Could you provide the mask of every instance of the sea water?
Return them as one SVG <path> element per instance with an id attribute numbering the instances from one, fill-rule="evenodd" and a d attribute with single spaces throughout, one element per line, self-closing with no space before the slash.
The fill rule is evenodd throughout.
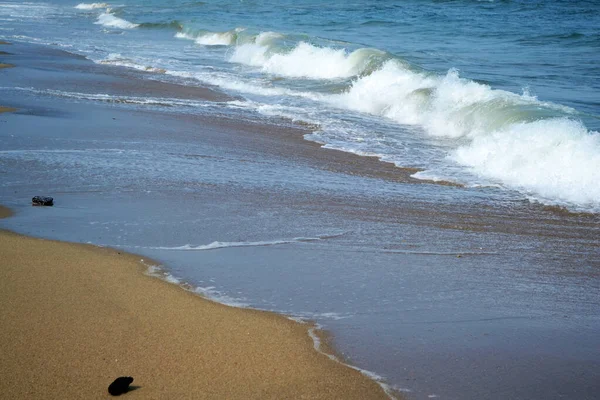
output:
<path id="1" fill-rule="evenodd" d="M 0 38 L 50 44 L 87 57 L 97 62 L 164 73 L 163 79 L 181 80 L 187 84 L 214 85 L 244 99 L 230 106 L 244 107 L 265 115 L 307 122 L 319 127 L 307 139 L 356 154 L 377 156 L 398 166 L 419 168 L 416 178 L 449 181 L 469 186 L 494 186 L 518 193 L 524 198 L 580 211 L 600 210 L 600 128 L 598 91 L 600 70 L 599 4 L 594 1 L 379 1 L 375 2 L 315 1 L 128 1 L 112 3 L 38 2 L 0 2 Z"/>

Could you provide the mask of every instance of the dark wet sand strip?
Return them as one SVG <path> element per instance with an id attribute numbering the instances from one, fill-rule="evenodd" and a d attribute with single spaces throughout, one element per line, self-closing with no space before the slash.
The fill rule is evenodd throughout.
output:
<path id="1" fill-rule="evenodd" d="M 0 205 L 0 219 L 5 218 L 7 218 L 13 215 L 13 212 L 8 208 Z"/>
<path id="2" fill-rule="evenodd" d="M 16 109 L 8 107 L 0 106 L 0 113 L 9 112 L 15 111 Z M 6 63 L 1 63 L 0 61 L 0 69 L 6 68 L 10 68 L 14 67 L 14 65 Z M 0 41 L 0 45 L 9 45 L 10 43 L 4 41 Z M 0 55 L 8 55 L 11 54 L 3 51 L 0 51 Z M 0 218 L 2 218 L 2 215 L 0 210 Z"/>
<path id="3" fill-rule="evenodd" d="M 0 106 L 0 113 L 11 112 L 17 111 L 16 110 L 15 108 Z"/>

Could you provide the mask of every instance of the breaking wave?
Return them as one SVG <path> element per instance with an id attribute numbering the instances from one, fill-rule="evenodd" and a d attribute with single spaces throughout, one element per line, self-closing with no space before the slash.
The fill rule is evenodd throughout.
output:
<path id="1" fill-rule="evenodd" d="M 131 29 L 136 28 L 140 25 L 125 20 L 115 16 L 109 12 L 107 12 L 100 15 L 95 23 L 96 24 L 101 25 L 107 27 L 122 29 Z"/>
<path id="2" fill-rule="evenodd" d="M 237 47 L 228 61 L 259 67 L 263 72 L 288 77 L 299 77 L 315 79 L 330 79 L 347 78 L 362 74 L 372 68 L 374 63 L 379 65 L 387 53 L 374 49 L 363 48 L 350 52 L 344 49 L 337 49 L 326 47 L 320 47 L 304 42 L 300 42 L 293 49 L 285 51 L 272 43 L 279 37 L 272 33 L 266 33 L 258 35 L 254 43 L 243 44 Z"/>
<path id="3" fill-rule="evenodd" d="M 422 161 L 423 171 L 414 174 L 414 178 L 447 180 L 465 184 L 494 185 L 516 190 L 531 198 L 547 203 L 594 210 L 600 209 L 600 166 L 600 134 L 586 128 L 580 120 L 581 116 L 575 109 L 540 100 L 526 92 L 520 94 L 498 89 L 459 76 L 458 71 L 452 69 L 444 74 L 430 73 L 411 66 L 399 58 L 380 50 L 369 48 L 349 50 L 334 42 L 316 38 L 310 39 L 288 36 L 275 32 L 250 33 L 242 28 L 221 32 L 185 29 L 178 21 L 156 24 L 136 24 L 117 17 L 107 8 L 95 22 L 104 26 L 123 29 L 142 27 L 171 27 L 178 30 L 175 36 L 205 46 L 231 46 L 223 53 L 227 61 L 252 67 L 250 75 L 244 67 L 225 72 L 213 68 L 177 69 L 146 66 L 112 55 L 99 62 L 126 66 L 183 78 L 192 78 L 230 90 L 277 99 L 276 107 L 259 99 L 254 103 L 258 112 L 296 119 L 310 117 L 310 122 L 320 126 L 336 117 L 325 116 L 321 108 L 356 111 L 352 118 L 367 118 L 365 114 L 383 118 L 398 124 L 398 131 L 425 132 L 428 143 L 443 143 L 446 160 Z M 360 131 L 356 136 L 361 142 L 354 141 L 347 132 L 338 133 L 334 144 L 329 143 L 327 135 L 321 135 L 324 143 L 346 151 L 377 156 L 392 161 L 402 151 L 392 147 L 398 142 L 382 140 L 392 145 L 384 147 L 372 133 Z M 82 9 L 105 8 L 106 3 L 82 3 L 75 7 Z M 272 76 L 255 78 L 258 71 Z M 313 43 L 328 43 L 319 46 Z"/>
<path id="4" fill-rule="evenodd" d="M 375 49 L 363 48 L 352 51 L 327 47 L 321 47 L 305 42 L 300 42 L 292 48 L 285 47 L 283 43 L 284 35 L 276 32 L 263 32 L 257 35 L 243 34 L 243 27 L 224 32 L 195 31 L 184 29 L 176 34 L 177 38 L 192 40 L 199 44 L 209 46 L 235 46 L 229 60 L 231 62 L 238 63 L 260 68 L 263 72 L 280 76 L 316 79 L 329 79 L 348 78 L 368 72 L 381 65 L 382 61 L 390 57 L 385 52 Z"/>
<path id="5" fill-rule="evenodd" d="M 85 10 L 89 10 L 103 8 L 110 8 L 109 4 L 105 3 L 81 3 L 74 7 L 77 9 Z"/>
<path id="6" fill-rule="evenodd" d="M 243 28 L 237 28 L 233 30 L 225 32 L 200 32 L 196 33 L 189 31 L 178 32 L 175 37 L 194 41 L 198 44 L 209 46 L 227 46 L 235 44 L 238 37 L 238 34 L 244 30 Z"/>
<path id="7" fill-rule="evenodd" d="M 429 136 L 450 138 L 454 148 L 449 155 L 449 159 L 467 167 L 476 175 L 497 181 L 503 185 L 517 189 L 542 199 L 575 204 L 586 207 L 600 205 L 600 186 L 594 184 L 600 177 L 600 134 L 587 130 L 577 119 L 577 112 L 571 108 L 541 101 L 526 93 L 521 95 L 501 90 L 495 90 L 486 85 L 460 78 L 457 71 L 451 70 L 444 76 L 413 71 L 392 59 L 375 72 L 356 79 L 345 93 L 328 96 L 327 102 L 338 107 L 367 113 L 391 119 L 399 124 L 420 126 Z M 426 174 L 417 173 L 416 177 L 426 178 Z"/>

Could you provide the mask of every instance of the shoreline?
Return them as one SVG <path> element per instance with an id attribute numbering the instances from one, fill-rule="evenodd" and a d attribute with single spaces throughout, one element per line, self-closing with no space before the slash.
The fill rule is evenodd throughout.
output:
<path id="1" fill-rule="evenodd" d="M 280 117 L 285 122 L 283 126 L 273 122 L 254 121 L 243 129 L 258 132 L 268 141 L 287 142 L 285 146 L 287 151 L 294 147 L 293 155 L 314 165 L 314 158 L 318 159 L 321 168 L 328 171 L 384 180 L 397 183 L 465 188 L 461 183 L 443 180 L 419 179 L 411 176 L 423 170 L 421 168 L 397 165 L 392 162 L 383 160 L 380 156 L 364 155 L 329 147 L 325 144 L 305 137 L 314 133 L 319 127 L 301 122 L 297 122 Z M 187 86 L 178 82 L 145 79 L 144 75 L 162 74 L 160 72 L 135 70 L 124 66 L 97 63 L 79 54 L 62 49 L 58 50 L 48 46 L 26 44 L 28 46 L 37 47 L 36 52 L 45 52 L 49 56 L 70 58 L 84 62 L 79 66 L 60 64 L 58 70 L 84 72 L 94 74 L 107 75 L 118 80 L 98 87 L 105 93 L 121 93 L 134 92 L 140 95 L 157 96 L 173 96 L 173 98 L 185 100 L 200 99 L 211 102 L 223 102 L 237 99 L 237 97 L 228 94 L 217 87 L 207 86 Z M 219 125 L 238 128 L 243 126 L 235 121 L 228 121 L 221 117 Z M 18 108 L 2 107 L 6 110 L 0 112 L 15 112 Z M 88 80 L 87 87 L 93 89 L 98 84 Z M 212 121 L 212 116 L 201 116 L 207 121 Z M 15 68 L 15 64 L 7 64 L 7 68 Z M 186 115 L 181 115 L 182 119 L 191 117 Z M 11 45 L 8 41 L 0 44 Z M 12 52 L 11 56 L 19 56 Z M 65 82 L 63 87 L 69 83 Z"/>
<path id="2" fill-rule="evenodd" d="M 109 248 L 29 237 L 0 229 L 0 247 L 11 264 L 2 269 L 2 344 L 5 361 L 1 367 L 3 375 L 10 384 L 4 386 L 3 393 L 16 398 L 26 396 L 37 398 L 81 398 L 100 397 L 110 382 L 119 375 L 131 375 L 135 379 L 128 397 L 149 398 L 205 396 L 209 398 L 298 398 L 306 395 L 312 398 L 395 398 L 390 389 L 364 371 L 344 363 L 328 346 L 325 335 L 313 324 L 300 322 L 273 312 L 232 307 L 194 293 L 148 272 L 148 267 L 139 256 Z M 13 215 L 10 209 L 0 206 L 0 219 Z M 197 365 L 203 359 L 210 367 Z M 37 268 L 43 259 L 45 268 Z"/>

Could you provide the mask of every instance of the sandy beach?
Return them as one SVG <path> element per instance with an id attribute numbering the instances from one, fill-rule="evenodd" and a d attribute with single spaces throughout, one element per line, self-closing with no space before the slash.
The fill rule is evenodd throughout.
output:
<path id="1" fill-rule="evenodd" d="M 133 389 L 124 398 L 232 398 L 244 399 L 253 398 L 370 399 L 387 398 L 380 386 L 357 371 L 343 365 L 314 350 L 312 341 L 307 332 L 310 327 L 271 313 L 233 308 L 206 300 L 179 287 L 144 275 L 145 267 L 139 257 L 108 249 L 30 238 L 3 231 L 0 235 L 0 251 L 3 255 L 0 271 L 1 290 L 0 335 L 2 394 L 3 398 L 76 399 L 108 398 L 107 387 L 117 376 L 128 375 L 134 376 Z M 10 210 L 0 207 L 0 217 L 10 216 Z"/>

